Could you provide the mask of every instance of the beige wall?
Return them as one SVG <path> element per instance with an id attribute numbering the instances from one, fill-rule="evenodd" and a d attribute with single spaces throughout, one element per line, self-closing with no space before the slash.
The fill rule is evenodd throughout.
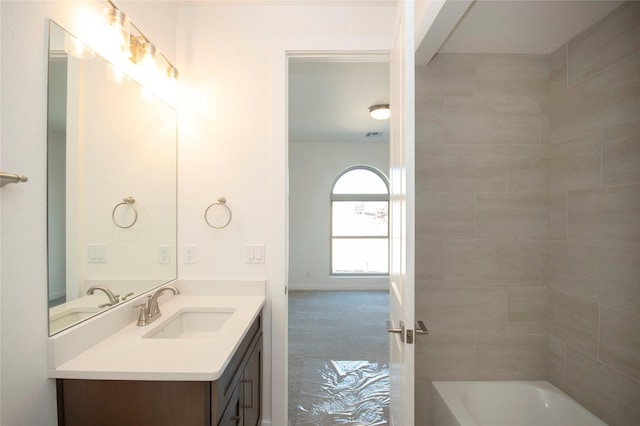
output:
<path id="1" fill-rule="evenodd" d="M 640 424 L 640 74 L 640 2 L 628 2 L 605 19 L 567 43 L 550 56 L 552 78 L 549 110 L 551 163 L 550 168 L 549 316 L 550 381 L 611 425 Z"/>
<path id="2" fill-rule="evenodd" d="M 549 56 L 448 54 L 438 56 L 426 67 L 416 68 L 416 227 L 416 316 L 426 321 L 432 335 L 417 342 L 417 420 L 428 425 L 431 380 L 549 380 L 612 425 L 639 424 L 640 420 L 640 94 L 640 3 L 632 1 Z"/>

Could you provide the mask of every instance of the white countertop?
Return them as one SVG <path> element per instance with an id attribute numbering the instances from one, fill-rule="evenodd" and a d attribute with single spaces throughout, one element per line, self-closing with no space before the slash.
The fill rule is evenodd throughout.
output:
<path id="1" fill-rule="evenodd" d="M 58 366 L 49 370 L 49 377 L 56 378 L 109 380 L 167 380 L 190 381 L 213 381 L 219 378 L 253 322 L 259 314 L 265 302 L 265 296 L 199 295 L 179 295 L 169 297 L 170 293 L 166 292 L 159 300 L 162 316 L 149 325 L 140 327 L 136 325 L 135 321 Z M 143 336 L 170 320 L 172 315 L 186 308 L 207 308 L 236 309 L 224 325 L 212 338 L 190 339 L 165 339 L 143 338 Z"/>

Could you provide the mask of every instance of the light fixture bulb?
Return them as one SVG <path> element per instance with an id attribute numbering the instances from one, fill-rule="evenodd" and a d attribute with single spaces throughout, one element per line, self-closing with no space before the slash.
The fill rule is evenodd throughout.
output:
<path id="1" fill-rule="evenodd" d="M 156 79 L 157 69 L 155 57 L 157 50 L 154 44 L 147 41 L 140 43 L 138 50 L 138 60 L 137 62 L 141 70 L 143 76 L 147 79 Z"/>
<path id="2" fill-rule="evenodd" d="M 107 12 L 108 31 L 107 34 L 108 43 L 110 44 L 112 49 L 126 57 L 130 57 L 130 38 L 129 19 L 124 12 L 114 8 L 110 8 Z"/>
<path id="3" fill-rule="evenodd" d="M 378 104 L 369 107 L 368 110 L 371 117 L 377 120 L 382 120 L 389 119 L 390 115 L 390 108 L 389 104 Z"/>
<path id="4" fill-rule="evenodd" d="M 166 73 L 167 77 L 171 80 L 177 80 L 179 74 L 178 70 L 174 67 L 170 65 L 170 66 L 167 67 Z"/>

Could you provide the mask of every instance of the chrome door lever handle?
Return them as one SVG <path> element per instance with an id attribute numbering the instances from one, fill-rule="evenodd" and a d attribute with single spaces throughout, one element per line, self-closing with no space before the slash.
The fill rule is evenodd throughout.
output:
<path id="1" fill-rule="evenodd" d="M 387 328 L 387 332 L 389 333 L 393 333 L 400 334 L 400 338 L 403 343 L 404 341 L 405 327 L 403 319 L 399 321 L 399 326 L 395 327 L 390 320 L 386 320 Z"/>
<path id="2" fill-rule="evenodd" d="M 429 332 L 425 325 L 423 321 L 417 321 L 416 328 L 415 333 L 416 331 L 416 335 L 427 335 L 430 333 Z"/>
<path id="3" fill-rule="evenodd" d="M 399 325 L 398 327 L 393 326 L 392 322 L 389 320 L 386 321 L 387 327 L 387 332 L 392 333 L 403 333 L 404 331 L 404 321 L 400 320 Z"/>

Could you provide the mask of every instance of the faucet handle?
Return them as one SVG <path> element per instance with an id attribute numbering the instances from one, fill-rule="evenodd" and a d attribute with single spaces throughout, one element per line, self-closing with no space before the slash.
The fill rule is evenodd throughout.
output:
<path id="1" fill-rule="evenodd" d="M 137 325 L 140 326 L 146 325 L 148 320 L 147 308 L 147 304 L 145 303 L 141 303 L 132 307 L 135 308 L 133 309 L 140 308 L 139 312 L 139 316 L 137 321 Z"/>

